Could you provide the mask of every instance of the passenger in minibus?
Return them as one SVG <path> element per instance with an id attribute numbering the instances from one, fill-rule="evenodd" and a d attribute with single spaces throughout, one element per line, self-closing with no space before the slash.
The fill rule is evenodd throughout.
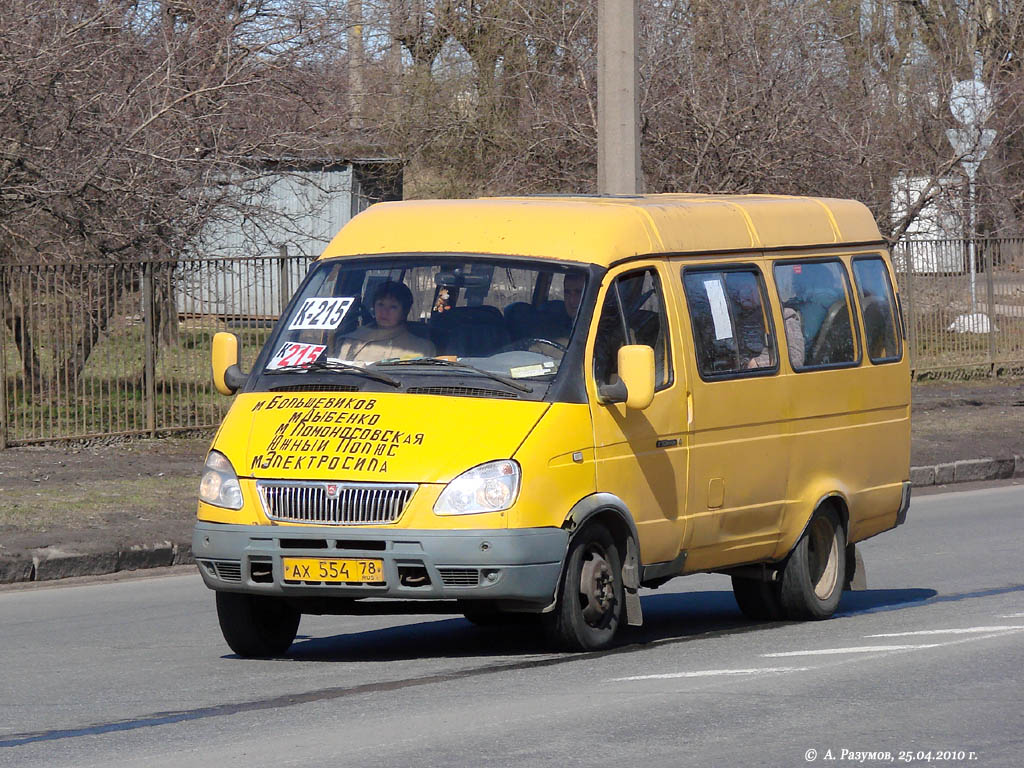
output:
<path id="1" fill-rule="evenodd" d="M 394 359 L 408 359 L 434 356 L 435 346 L 428 340 L 415 335 L 407 328 L 407 317 L 413 303 L 412 291 L 399 281 L 385 281 L 375 289 L 373 299 L 374 323 L 358 328 L 341 338 L 337 355 L 341 360 L 363 363 Z"/>
<path id="2" fill-rule="evenodd" d="M 797 306 L 798 300 L 795 289 L 792 268 L 776 269 L 775 276 L 776 284 L 782 310 L 789 357 L 792 369 L 796 369 L 804 366 L 805 360 L 805 341 L 803 317 Z"/>

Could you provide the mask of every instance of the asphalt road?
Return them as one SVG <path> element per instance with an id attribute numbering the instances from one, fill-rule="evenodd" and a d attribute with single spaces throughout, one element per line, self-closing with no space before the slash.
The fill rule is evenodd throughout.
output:
<path id="1" fill-rule="evenodd" d="M 628 632 L 617 650 L 596 655 L 550 654 L 528 633 L 479 629 L 454 616 L 305 617 L 287 660 L 245 661 L 231 655 L 219 634 L 211 595 L 195 573 L 94 584 L 0 591 L 0 765 L 7 766 L 339 766 L 796 766 L 816 764 L 925 764 L 992 766 L 1024 766 L 1024 485 L 1004 486 L 915 497 L 907 525 L 863 544 L 869 590 L 845 595 L 837 617 L 825 622 L 752 625 L 741 619 L 724 576 L 683 578 L 643 597 L 646 627 Z"/>

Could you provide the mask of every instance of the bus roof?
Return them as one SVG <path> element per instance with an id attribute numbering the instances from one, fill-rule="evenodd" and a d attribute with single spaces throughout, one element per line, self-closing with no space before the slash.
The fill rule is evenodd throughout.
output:
<path id="1" fill-rule="evenodd" d="M 853 200 L 768 195 L 665 194 L 629 196 L 569 196 L 488 198 L 459 200 L 426 200 L 378 203 L 355 217 L 333 238 L 321 258 L 397 253 L 463 253 L 529 256 L 608 265 L 637 255 L 740 251 L 881 242 L 881 238 L 872 215 L 864 205 Z"/>

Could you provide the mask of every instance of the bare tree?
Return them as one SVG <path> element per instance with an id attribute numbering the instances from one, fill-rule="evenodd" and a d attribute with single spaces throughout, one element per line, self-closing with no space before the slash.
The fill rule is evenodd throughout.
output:
<path id="1" fill-rule="evenodd" d="M 265 158 L 322 156 L 340 146 L 335 128 L 347 115 L 347 105 L 338 102 L 332 57 L 345 25 L 327 10 L 306 2 L 179 0 L 164 3 L 9 0 L 0 32 L 0 237 L 0 263 L 36 262 L 70 264 L 89 259 L 125 261 L 172 256 L 184 249 L 206 227 L 242 203 L 234 193 L 239 181 L 253 182 L 266 173 L 259 162 Z M 138 270 L 121 270 L 117 278 L 82 288 L 73 321 L 83 329 L 71 345 L 56 345 L 54 374 L 73 382 L 104 330 L 119 294 L 134 287 L 127 282 Z M 34 389 L 44 388 L 28 325 L 8 299 L 7 319 Z M 171 307 L 164 314 L 164 336 L 169 337 Z"/>

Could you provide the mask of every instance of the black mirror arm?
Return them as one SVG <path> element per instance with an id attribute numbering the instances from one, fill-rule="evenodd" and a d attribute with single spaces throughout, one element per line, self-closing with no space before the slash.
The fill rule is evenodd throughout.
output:
<path id="1" fill-rule="evenodd" d="M 224 373 L 224 383 L 231 389 L 236 391 L 244 387 L 248 380 L 249 376 L 241 370 L 237 363 L 228 367 Z"/>
<path id="2" fill-rule="evenodd" d="M 606 384 L 602 384 L 598 386 L 598 392 L 599 396 L 604 403 L 626 402 L 628 395 L 627 387 L 618 374 L 613 374 L 612 380 Z"/>

